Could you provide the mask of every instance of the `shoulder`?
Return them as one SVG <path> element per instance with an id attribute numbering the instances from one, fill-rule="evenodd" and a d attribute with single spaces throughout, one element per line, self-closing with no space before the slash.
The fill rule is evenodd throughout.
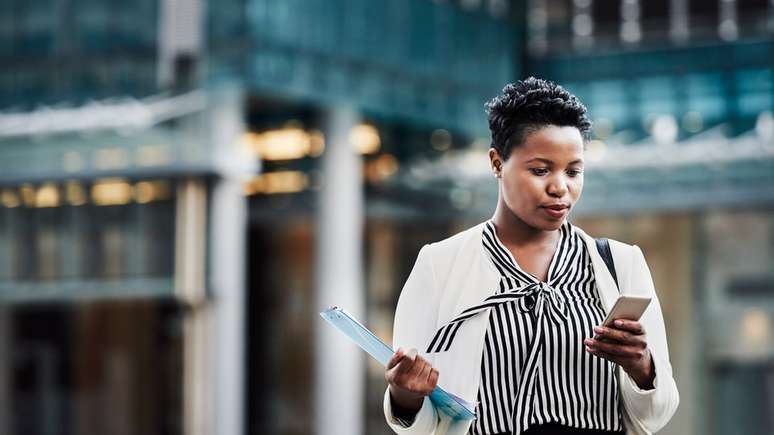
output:
<path id="1" fill-rule="evenodd" d="M 643 253 L 639 246 L 635 244 L 631 244 L 618 240 L 607 238 L 615 265 L 617 271 L 621 274 L 627 275 L 637 269 L 647 269 L 647 264 Z M 588 248 L 598 253 L 596 243 L 596 239 L 601 237 L 589 234 L 579 227 L 574 226 L 575 231 L 584 239 Z"/>
<path id="2" fill-rule="evenodd" d="M 589 245 L 595 245 L 597 239 L 606 238 L 608 241 L 614 256 L 619 252 L 628 254 L 639 249 L 637 245 L 627 243 L 617 240 L 605 237 L 602 235 L 593 235 L 586 232 L 578 226 L 573 225 L 574 231 Z"/>
<path id="3" fill-rule="evenodd" d="M 453 255 L 461 250 L 466 249 L 473 245 L 480 246 L 483 228 L 486 222 L 483 222 L 474 226 L 457 233 L 439 241 L 434 242 L 427 245 L 423 248 L 429 254 L 434 257 L 441 256 L 446 256 Z"/>

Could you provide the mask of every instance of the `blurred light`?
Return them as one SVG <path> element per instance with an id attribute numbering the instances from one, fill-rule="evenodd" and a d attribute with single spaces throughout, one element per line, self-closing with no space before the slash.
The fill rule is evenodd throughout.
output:
<path id="1" fill-rule="evenodd" d="M 66 172 L 77 172 L 83 169 L 83 161 L 82 157 L 80 153 L 76 151 L 68 151 L 64 153 L 63 160 L 63 167 Z"/>
<path id="2" fill-rule="evenodd" d="M 85 191 L 83 187 L 80 182 L 74 181 L 68 181 L 65 186 L 65 193 L 67 202 L 71 205 L 75 206 L 79 206 L 85 204 L 87 200 Z"/>
<path id="3" fill-rule="evenodd" d="M 15 192 L 11 189 L 3 189 L 0 195 L 0 201 L 4 207 L 11 208 L 15 208 L 20 205 L 20 201 L 18 197 Z"/>
<path id="4" fill-rule="evenodd" d="M 310 138 L 310 146 L 309 155 L 312 157 L 317 157 L 323 154 L 325 147 L 325 139 L 324 135 L 321 131 L 317 130 L 313 130 L 309 132 Z"/>
<path id="5" fill-rule="evenodd" d="M 678 126 L 673 116 L 669 115 L 661 115 L 656 117 L 651 128 L 651 134 L 657 143 L 662 145 L 674 143 L 678 134 Z"/>
<path id="6" fill-rule="evenodd" d="M 762 344 L 768 341 L 770 336 L 771 324 L 769 315 L 761 309 L 757 308 L 753 308 L 744 313 L 741 319 L 741 332 L 746 341 L 752 344 Z"/>
<path id="7" fill-rule="evenodd" d="M 446 130 L 442 129 L 437 129 L 432 132 L 430 140 L 432 147 L 436 150 L 440 151 L 444 151 L 448 150 L 451 146 L 452 142 L 452 137 L 450 133 Z"/>
<path id="8" fill-rule="evenodd" d="M 766 111 L 759 114 L 756 120 L 755 130 L 759 138 L 763 141 L 771 141 L 774 137 L 774 116 L 771 111 Z"/>
<path id="9" fill-rule="evenodd" d="M 607 144 L 600 140 L 592 140 L 587 143 L 585 154 L 586 158 L 589 162 L 599 162 L 603 160 L 607 152 Z"/>
<path id="10" fill-rule="evenodd" d="M 365 168 L 367 180 L 371 182 L 381 182 L 393 176 L 399 170 L 399 163 L 396 157 L 390 154 L 383 154 L 374 160 L 367 163 Z"/>
<path id="11" fill-rule="evenodd" d="M 141 146 L 138 150 L 137 163 L 142 166 L 160 166 L 169 163 L 171 159 L 170 156 L 169 147 L 165 145 L 149 145 L 147 146 Z"/>
<path id="12" fill-rule="evenodd" d="M 641 28 L 639 22 L 635 21 L 629 21 L 623 23 L 621 27 L 621 38 L 626 42 L 639 42 L 642 36 L 641 32 Z"/>
<path id="13" fill-rule="evenodd" d="M 529 12 L 529 18 L 528 22 L 530 27 L 535 30 L 541 30 L 546 28 L 548 21 L 548 15 L 545 7 L 532 7 Z"/>
<path id="14" fill-rule="evenodd" d="M 451 189 L 449 193 L 449 199 L 453 207 L 461 210 L 468 208 L 472 205 L 473 196 L 470 190 L 456 187 Z"/>
<path id="15" fill-rule="evenodd" d="M 27 207 L 35 207 L 36 193 L 35 188 L 30 184 L 23 184 L 20 188 L 20 193 L 23 204 Z"/>
<path id="16" fill-rule="evenodd" d="M 734 20 L 730 19 L 724 19 L 720 24 L 718 29 L 719 35 L 723 40 L 728 41 L 735 41 L 738 37 L 738 28 L 737 24 Z"/>
<path id="17" fill-rule="evenodd" d="M 594 132 L 599 138 L 604 139 L 608 137 L 613 133 L 614 129 L 614 124 L 610 119 L 606 118 L 601 118 L 594 120 L 593 127 Z"/>
<path id="18" fill-rule="evenodd" d="M 249 132 L 244 134 L 241 140 L 247 147 L 255 153 L 263 160 L 271 161 L 278 160 L 290 160 L 303 158 L 310 152 L 311 146 L 311 139 L 309 134 L 301 128 L 286 128 L 284 129 L 267 131 L 263 133 L 257 133 Z"/>
<path id="19" fill-rule="evenodd" d="M 244 184 L 244 193 L 247 195 L 252 195 L 260 193 L 268 194 L 291 193 L 300 192 L 309 186 L 309 179 L 308 175 L 300 171 L 279 171 L 277 172 L 270 172 L 256 176 Z"/>
<path id="20" fill-rule="evenodd" d="M 381 143 L 379 133 L 376 127 L 368 124 L 359 124 L 352 129 L 349 136 L 350 144 L 361 154 L 371 154 L 375 153 L 380 149 Z"/>
<path id="21" fill-rule="evenodd" d="M 703 118 L 699 112 L 692 111 L 685 114 L 682 119 L 682 123 L 683 129 L 690 133 L 697 133 L 703 129 Z"/>
<path id="22" fill-rule="evenodd" d="M 0 113 L 0 137 L 48 134 L 110 129 L 123 130 L 145 129 L 159 123 L 200 111 L 206 107 L 207 100 L 203 91 L 196 91 L 166 99 L 161 95 L 151 96 L 142 100 L 130 99 L 117 102 L 113 99 L 100 102 L 92 102 L 78 108 L 64 108 L 46 107 L 27 113 Z"/>
<path id="23" fill-rule="evenodd" d="M 589 36 L 592 34 L 593 26 L 590 15 L 585 13 L 583 14 L 579 14 L 574 17 L 572 21 L 572 27 L 574 35 L 583 36 Z"/>
<path id="24" fill-rule="evenodd" d="M 640 16 L 640 6 L 638 0 L 623 0 L 621 7 L 622 8 L 621 13 L 623 20 L 627 21 L 631 21 L 638 20 Z"/>
<path id="25" fill-rule="evenodd" d="M 37 191 L 35 201 L 35 206 L 39 208 L 43 208 L 58 207 L 59 205 L 60 197 L 57 185 L 51 182 L 43 184 Z"/>
<path id="26" fill-rule="evenodd" d="M 135 195 L 137 203 L 148 203 L 154 201 L 169 199 L 171 190 L 168 182 L 163 180 L 158 180 L 156 181 L 141 181 L 135 184 Z"/>
<path id="27" fill-rule="evenodd" d="M 96 205 L 104 206 L 113 205 L 123 205 L 129 203 L 132 198 L 132 186 L 126 180 L 119 178 L 109 178 L 99 180 L 91 187 L 91 195 L 93 200 Z"/>
<path id="28" fill-rule="evenodd" d="M 126 149 L 120 148 L 104 148 L 96 151 L 94 158 L 94 167 L 100 170 L 109 170 L 126 168 L 129 164 L 129 157 Z"/>
<path id="29" fill-rule="evenodd" d="M 622 40 L 626 42 L 633 43 L 639 42 L 642 37 L 640 22 L 640 16 L 641 14 L 639 0 L 623 0 L 621 7 L 621 13 L 622 23 L 620 29 L 620 35 Z"/>

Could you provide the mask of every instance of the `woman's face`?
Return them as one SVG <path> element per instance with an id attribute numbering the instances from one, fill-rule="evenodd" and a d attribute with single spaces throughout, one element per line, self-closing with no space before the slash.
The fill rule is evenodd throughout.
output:
<path id="1" fill-rule="evenodd" d="M 500 198 L 513 214 L 531 227 L 547 231 L 558 229 L 580 196 L 583 188 L 583 141 L 580 131 L 574 127 L 562 127 L 550 125 L 527 134 L 522 144 L 513 146 L 510 157 L 504 161 L 495 149 L 490 149 L 489 155 L 493 170 L 499 177 Z"/>

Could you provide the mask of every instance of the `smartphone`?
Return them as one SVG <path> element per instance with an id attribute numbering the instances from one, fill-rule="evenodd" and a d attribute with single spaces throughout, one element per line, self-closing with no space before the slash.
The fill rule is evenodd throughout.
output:
<path id="1" fill-rule="evenodd" d="M 610 326 L 614 320 L 620 319 L 633 320 L 638 321 L 651 301 L 651 297 L 620 296 L 615 303 L 603 322 L 601 326 Z"/>

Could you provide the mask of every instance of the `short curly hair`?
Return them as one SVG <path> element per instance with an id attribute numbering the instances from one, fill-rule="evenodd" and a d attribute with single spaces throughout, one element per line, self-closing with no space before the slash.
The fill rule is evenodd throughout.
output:
<path id="1" fill-rule="evenodd" d="M 495 148 L 502 159 L 507 160 L 513 148 L 522 144 L 526 135 L 549 125 L 576 127 L 586 140 L 591 129 L 591 123 L 587 115 L 587 109 L 578 98 L 555 83 L 547 80 L 530 77 L 524 80 L 509 84 L 504 87 L 501 94 L 485 104 L 492 139 L 491 148 Z"/>

